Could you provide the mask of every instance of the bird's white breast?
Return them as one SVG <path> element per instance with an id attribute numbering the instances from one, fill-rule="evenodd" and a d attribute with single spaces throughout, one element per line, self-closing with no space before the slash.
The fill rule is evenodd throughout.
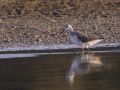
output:
<path id="1" fill-rule="evenodd" d="M 82 41 L 79 40 L 76 35 L 70 35 L 70 38 L 72 42 L 76 44 L 81 46 L 82 45 Z"/>

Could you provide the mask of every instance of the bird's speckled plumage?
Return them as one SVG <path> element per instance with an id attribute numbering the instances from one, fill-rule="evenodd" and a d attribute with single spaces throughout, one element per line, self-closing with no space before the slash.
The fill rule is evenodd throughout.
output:
<path id="1" fill-rule="evenodd" d="M 97 39 L 97 40 L 92 37 L 88 37 L 88 36 L 80 32 L 78 32 L 74 31 L 74 30 L 71 25 L 68 24 L 64 26 L 63 31 L 66 30 L 69 32 L 69 35 L 72 42 L 76 44 L 81 46 L 83 49 L 83 47 L 87 47 L 88 48 L 88 46 L 91 46 L 103 40 L 101 39 Z M 88 50 L 89 50 L 90 49 L 88 49 Z"/>
<path id="2" fill-rule="evenodd" d="M 82 33 L 78 32 L 71 32 L 73 33 L 70 32 L 71 37 L 72 36 L 76 35 L 77 38 L 83 42 L 87 42 L 89 39 L 87 35 L 83 35 Z"/>

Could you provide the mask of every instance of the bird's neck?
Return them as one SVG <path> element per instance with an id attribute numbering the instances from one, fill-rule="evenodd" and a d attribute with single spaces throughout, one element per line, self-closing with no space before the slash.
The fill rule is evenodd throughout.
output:
<path id="1" fill-rule="evenodd" d="M 74 29 L 72 28 L 71 27 L 68 31 L 69 33 L 74 32 Z"/>

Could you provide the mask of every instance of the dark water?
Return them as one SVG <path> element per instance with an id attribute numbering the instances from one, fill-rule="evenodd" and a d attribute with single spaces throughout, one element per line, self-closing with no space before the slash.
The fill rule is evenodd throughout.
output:
<path id="1" fill-rule="evenodd" d="M 120 90 L 120 52 L 103 52 L 92 54 L 86 54 L 82 55 L 68 52 L 69 53 L 60 53 L 44 54 L 40 53 L 36 52 L 38 53 L 31 53 L 11 54 L 0 54 L 0 90 Z"/>

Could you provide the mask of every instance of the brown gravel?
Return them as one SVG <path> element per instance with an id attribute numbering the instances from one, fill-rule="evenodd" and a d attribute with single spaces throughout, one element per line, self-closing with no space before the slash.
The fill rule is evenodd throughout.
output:
<path id="1" fill-rule="evenodd" d="M 71 43 L 71 42 L 68 36 L 68 33 L 60 34 L 62 27 L 66 24 L 71 24 L 76 31 L 80 31 L 96 38 L 104 38 L 103 42 L 101 43 L 113 43 L 120 42 L 120 0 L 10 0 L 12 1 L 6 0 L 1 0 L 0 3 L 2 3 L 0 6 L 0 45 L 3 46 L 17 46 L 25 44 L 30 44 L 41 45 L 46 44 L 44 45 L 53 44 L 63 44 Z"/>

